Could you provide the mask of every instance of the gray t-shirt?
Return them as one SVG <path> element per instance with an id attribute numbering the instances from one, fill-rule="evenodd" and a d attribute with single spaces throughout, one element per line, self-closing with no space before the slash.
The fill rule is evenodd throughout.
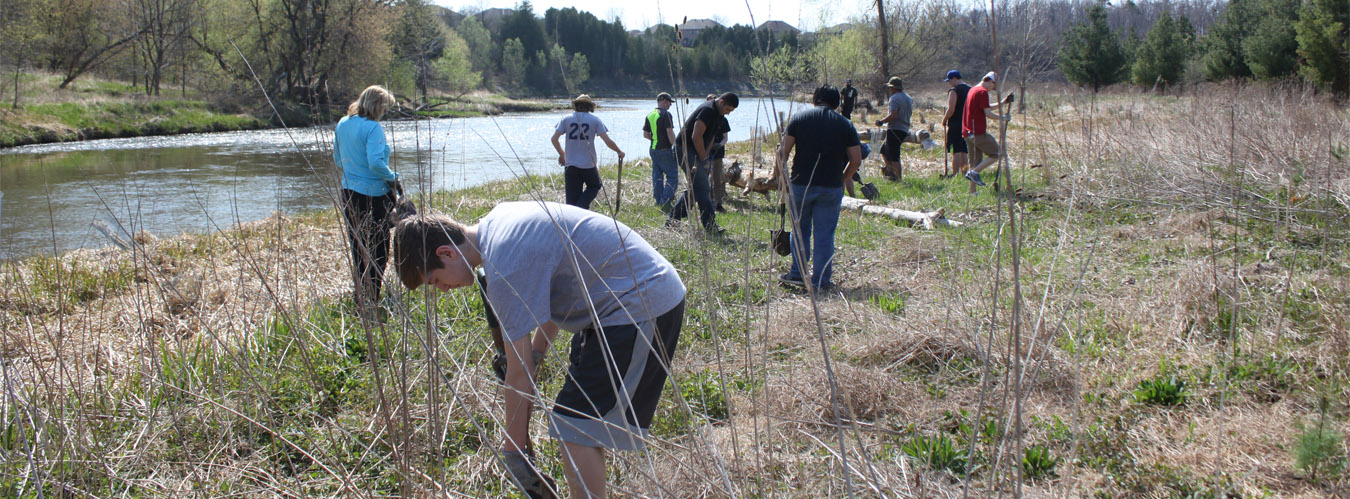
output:
<path id="1" fill-rule="evenodd" d="M 897 113 L 897 119 L 888 122 L 888 128 L 894 130 L 899 130 L 909 132 L 913 107 L 912 99 L 905 92 L 897 92 L 888 99 L 889 111 L 893 113 Z"/>
<path id="2" fill-rule="evenodd" d="M 624 224 L 596 212 L 558 203 L 528 201 L 501 203 L 479 221 L 478 244 L 486 277 L 488 299 L 501 324 L 504 338 L 508 341 L 519 340 L 550 319 L 562 329 L 575 332 L 597 324 L 604 326 L 634 324 L 654 319 L 678 305 L 685 298 L 685 288 L 675 268 L 643 238 Z"/>
<path id="3" fill-rule="evenodd" d="M 564 148 L 566 166 L 574 166 L 580 168 L 596 168 L 597 158 L 594 142 L 597 135 L 608 131 L 599 118 L 588 112 L 575 112 L 559 121 L 555 132 L 562 133 L 565 139 Z"/>

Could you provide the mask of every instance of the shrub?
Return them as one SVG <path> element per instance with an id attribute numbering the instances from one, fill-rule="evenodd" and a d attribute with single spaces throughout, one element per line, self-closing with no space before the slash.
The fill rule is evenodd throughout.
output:
<path id="1" fill-rule="evenodd" d="M 1135 398 L 1138 402 L 1151 405 L 1176 406 L 1184 404 L 1187 395 L 1186 390 L 1186 382 L 1177 378 L 1175 374 L 1160 372 L 1155 378 L 1141 381 L 1134 391 Z"/>
<path id="2" fill-rule="evenodd" d="M 917 434 L 902 446 L 902 450 L 906 454 L 936 470 L 945 471 L 960 476 L 965 474 L 968 457 L 965 450 L 957 445 L 952 439 L 945 435 L 939 435 L 935 437 L 927 437 Z"/>

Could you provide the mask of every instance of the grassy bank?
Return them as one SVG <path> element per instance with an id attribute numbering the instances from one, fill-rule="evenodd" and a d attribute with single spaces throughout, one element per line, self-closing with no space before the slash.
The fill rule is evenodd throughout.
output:
<path id="1" fill-rule="evenodd" d="M 101 80 L 88 77 L 77 80 L 65 89 L 55 88 L 60 78 L 52 75 L 24 74 L 20 76 L 19 107 L 13 108 L 13 87 L 7 82 L 0 93 L 0 148 L 31 144 L 97 139 L 257 129 L 273 126 L 266 115 L 252 115 L 238 110 L 238 104 L 223 105 L 212 101 L 192 88 L 183 93 L 175 89 L 165 89 L 162 97 L 145 97 L 141 88 L 122 82 Z M 412 114 L 425 118 L 469 117 L 522 112 L 540 112 L 566 108 L 566 104 L 547 100 L 520 100 L 496 94 L 476 93 L 456 99 L 441 100 L 438 105 Z M 283 114 L 290 124 L 320 119 L 305 109 L 280 103 Z"/>
<path id="2" fill-rule="evenodd" d="M 218 107 L 195 96 L 193 91 L 178 97 L 146 98 L 138 87 L 119 82 L 90 79 L 78 80 L 65 89 L 57 89 L 58 76 L 26 74 L 21 77 L 19 108 L 13 108 L 14 98 L 12 87 L 6 88 L 3 105 L 0 109 L 0 147 L 52 142 L 204 132 L 257 129 L 267 126 L 267 121 L 243 114 L 223 112 Z M 180 95 L 177 91 L 165 90 L 164 95 Z"/>
<path id="3" fill-rule="evenodd" d="M 963 226 L 925 231 L 888 219 L 848 212 L 840 218 L 835 273 L 839 291 L 818 297 L 776 283 L 788 261 L 771 253 L 767 235 L 778 224 L 771 200 L 731 194 L 722 237 L 707 237 L 690 222 L 669 227 L 650 201 L 649 170 L 642 161 L 624 166 L 620 220 L 637 230 L 678 267 L 689 292 L 685 331 L 648 454 L 611 453 L 611 484 L 625 495 L 806 497 L 879 496 L 946 497 L 1003 495 L 1125 497 L 1325 497 L 1345 494 L 1346 400 L 1350 400 L 1350 270 L 1347 266 L 1347 117 L 1306 96 L 1212 87 L 1209 94 L 1233 107 L 1215 119 L 1190 98 L 1106 95 L 1095 105 L 1075 94 L 1042 96 L 1009 130 L 1013 193 L 967 195 L 965 183 L 940 179 L 942 152 L 906 149 L 906 181 L 879 181 L 882 205 L 915 210 L 943 209 Z M 7 264 L 0 271 L 0 326 L 7 379 L 0 436 L 0 492 L 7 496 L 74 495 L 203 496 L 512 495 L 494 458 L 502 415 L 488 365 L 490 344 L 475 291 L 392 293 L 390 320 L 368 328 L 351 312 L 341 228 L 333 212 L 264 220 L 224 233 L 141 240 L 141 249 L 86 251 Z M 537 177 L 421 197 L 420 204 L 471 222 L 506 199 L 562 199 L 561 177 Z M 552 395 L 561 384 L 566 348 L 556 348 L 545 362 L 541 392 Z M 561 477 L 558 448 L 545 440 L 538 446 L 545 471 Z M 748 166 L 772 144 L 741 143 L 730 156 Z M 596 210 L 610 213 L 618 171 L 610 166 Z M 940 110 L 920 110 L 931 123 Z"/>

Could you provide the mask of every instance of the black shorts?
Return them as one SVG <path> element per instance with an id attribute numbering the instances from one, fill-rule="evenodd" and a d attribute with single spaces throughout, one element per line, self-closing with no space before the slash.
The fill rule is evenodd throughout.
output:
<path id="1" fill-rule="evenodd" d="M 634 325 L 609 326 L 584 330 L 573 335 L 566 380 L 556 399 L 553 412 L 550 416 L 550 434 L 557 439 L 586 446 L 624 450 L 642 450 L 668 374 L 667 369 L 677 346 L 683 319 L 685 305 L 684 301 L 654 320 Z"/>
<path id="2" fill-rule="evenodd" d="M 901 144 L 908 135 L 908 131 L 887 129 L 885 137 L 885 141 L 882 148 L 882 155 L 885 160 L 893 162 L 899 161 L 901 148 Z"/>
<path id="3" fill-rule="evenodd" d="M 954 154 L 963 153 L 968 153 L 968 148 L 965 140 L 962 135 L 960 127 L 949 127 L 946 134 L 946 145 L 947 151 Z"/>

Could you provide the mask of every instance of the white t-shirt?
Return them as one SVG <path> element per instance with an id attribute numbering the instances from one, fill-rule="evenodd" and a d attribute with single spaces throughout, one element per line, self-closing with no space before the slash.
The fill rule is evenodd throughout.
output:
<path id="1" fill-rule="evenodd" d="M 608 131 L 600 119 L 591 113 L 585 112 L 575 112 L 559 121 L 555 131 L 563 134 L 565 140 L 564 149 L 566 166 L 574 166 L 580 168 L 595 168 L 597 164 L 597 155 L 594 145 L 594 141 L 597 135 Z"/>
<path id="2" fill-rule="evenodd" d="M 519 340 L 550 319 L 562 329 L 577 332 L 593 325 L 607 326 L 631 324 L 652 320 L 671 310 L 685 298 L 685 288 L 675 268 L 641 236 L 622 223 L 601 214 L 573 206 L 549 202 L 526 201 L 501 203 L 478 222 L 478 243 L 486 276 L 486 294 L 501 325 L 504 338 L 508 341 Z"/>

